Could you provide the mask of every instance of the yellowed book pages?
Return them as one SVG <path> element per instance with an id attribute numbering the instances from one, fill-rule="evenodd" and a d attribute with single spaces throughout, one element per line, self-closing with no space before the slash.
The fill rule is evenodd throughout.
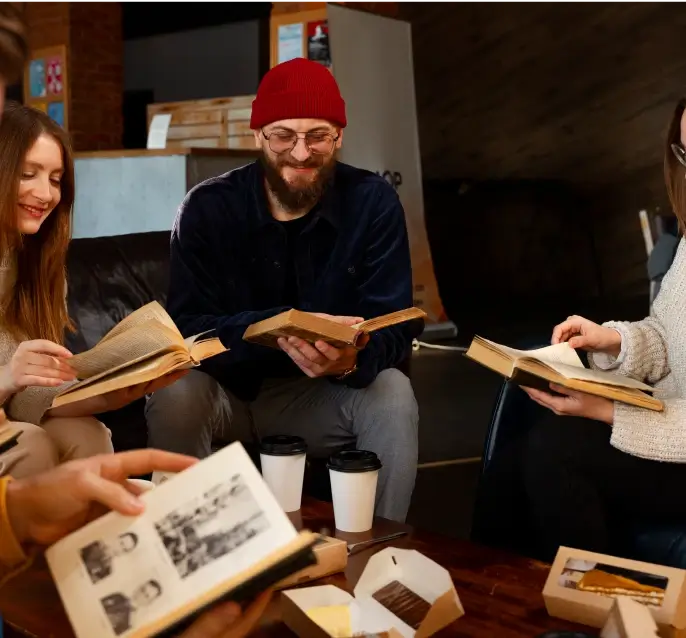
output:
<path id="1" fill-rule="evenodd" d="M 226 351 L 218 338 L 206 338 L 202 335 L 184 339 L 171 318 L 156 301 L 131 314 L 116 326 L 94 347 L 69 359 L 69 364 L 76 370 L 79 381 L 64 388 L 54 399 L 51 407 L 57 407 L 116 390 L 151 381 L 176 370 L 198 366 L 202 360 Z"/>
<path id="2" fill-rule="evenodd" d="M 652 410 L 660 411 L 665 407 L 661 401 L 651 396 L 654 390 L 651 386 L 631 378 L 607 371 L 589 369 L 584 366 L 574 349 L 567 342 L 539 349 L 524 351 L 508 347 L 476 336 L 466 353 L 467 357 L 521 385 L 526 385 L 549 391 L 550 381 L 571 389 Z"/>
<path id="3" fill-rule="evenodd" d="M 250 325 L 244 334 L 244 340 L 266 346 L 278 348 L 277 342 L 280 337 L 288 338 L 294 336 L 311 343 L 321 340 L 339 348 L 358 345 L 361 335 L 417 319 L 424 319 L 428 316 L 424 311 L 418 308 L 409 308 L 365 321 L 353 326 L 348 326 L 311 313 L 297 310 L 290 310 L 270 318 Z"/>

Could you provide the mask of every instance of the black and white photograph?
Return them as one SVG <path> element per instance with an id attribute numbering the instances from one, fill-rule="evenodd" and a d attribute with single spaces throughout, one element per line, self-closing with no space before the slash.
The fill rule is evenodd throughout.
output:
<path id="1" fill-rule="evenodd" d="M 115 592 L 101 599 L 101 603 L 115 634 L 120 636 L 135 626 L 137 612 L 144 611 L 162 595 L 162 587 L 158 581 L 152 579 L 145 582 L 127 595 L 120 592 Z"/>
<path id="2" fill-rule="evenodd" d="M 204 566 L 226 555 L 268 529 L 270 523 L 240 474 L 236 474 L 227 481 L 217 484 L 202 495 L 194 498 L 177 508 L 155 523 L 155 528 L 175 566 L 180 577 L 184 579 Z"/>
<path id="3" fill-rule="evenodd" d="M 138 545 L 138 536 L 132 532 L 125 532 L 111 539 L 94 541 L 80 550 L 81 559 L 88 573 L 92 583 L 95 584 L 111 575 L 114 569 L 113 564 L 117 558 L 132 553 Z"/>

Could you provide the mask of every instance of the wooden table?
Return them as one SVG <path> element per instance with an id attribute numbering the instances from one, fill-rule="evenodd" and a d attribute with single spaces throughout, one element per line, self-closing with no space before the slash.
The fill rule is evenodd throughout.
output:
<path id="1" fill-rule="evenodd" d="M 457 637 L 462 638 L 535 638 L 543 632 L 553 629 L 584 630 L 579 625 L 548 617 L 541 594 L 548 572 L 547 565 L 503 552 L 407 527 L 388 521 L 378 520 L 372 532 L 375 536 L 407 528 L 409 534 L 390 543 L 375 545 L 351 556 L 345 574 L 339 574 L 320 580 L 316 584 L 332 584 L 351 591 L 371 555 L 388 545 L 417 550 L 449 570 L 465 610 L 466 615 L 438 634 L 437 638 Z M 73 638 L 73 634 L 45 563 L 41 560 L 0 590 L 0 611 L 5 621 L 5 638 L 33 637 L 40 638 Z M 334 526 L 331 504 L 304 499 L 301 515 L 306 527 L 314 531 L 330 533 Z M 281 638 L 293 635 L 279 620 L 278 593 L 252 638 Z M 370 535 L 353 535 L 336 532 L 336 536 L 351 540 L 362 540 Z"/>

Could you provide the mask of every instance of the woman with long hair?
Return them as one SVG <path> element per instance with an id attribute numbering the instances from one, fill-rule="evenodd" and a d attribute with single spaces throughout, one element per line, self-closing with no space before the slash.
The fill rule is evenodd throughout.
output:
<path id="1" fill-rule="evenodd" d="M 502 451 L 492 470 L 485 474 L 480 501 L 479 531 L 488 543 L 508 544 L 513 537 L 523 537 L 524 519 L 533 524 L 537 556 L 551 561 L 560 545 L 600 552 L 612 551 L 617 539 L 616 533 L 633 523 L 650 522 L 654 524 L 686 521 L 686 492 L 679 487 L 686 481 L 686 291 L 686 242 L 682 237 L 669 273 L 665 276 L 649 317 L 637 322 L 608 322 L 602 325 L 575 315 L 553 328 L 552 343 L 568 342 L 571 347 L 589 352 L 590 365 L 652 384 L 665 405 L 663 412 L 655 412 L 552 385 L 551 392 L 525 388 L 528 395 L 547 410 L 542 412 L 542 418 L 511 444 L 509 452 Z M 664 159 L 665 181 L 671 205 L 683 231 L 686 226 L 686 99 L 677 104 L 668 130 Z"/>
<path id="2" fill-rule="evenodd" d="M 63 461 L 112 451 L 110 432 L 92 415 L 118 408 L 175 380 L 181 375 L 170 375 L 164 379 L 53 409 L 49 408 L 57 392 L 77 377 L 68 362 L 72 355 L 63 345 L 66 330 L 71 329 L 66 302 L 66 257 L 71 234 L 71 221 L 75 190 L 73 157 L 68 135 L 43 112 L 11 102 L 3 111 L 0 129 L 0 400 L 14 426 L 22 430 L 18 445 L 0 456 L 0 476 L 10 473 L 16 478 L 48 469 Z"/>

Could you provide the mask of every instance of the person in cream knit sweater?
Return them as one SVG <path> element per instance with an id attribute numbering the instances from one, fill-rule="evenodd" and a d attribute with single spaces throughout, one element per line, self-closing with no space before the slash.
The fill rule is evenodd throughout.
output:
<path id="1" fill-rule="evenodd" d="M 682 237 L 673 263 L 648 318 L 634 322 L 610 321 L 601 325 L 575 315 L 553 328 L 552 343 L 568 342 L 572 347 L 589 352 L 589 365 L 646 382 L 655 387 L 655 395 L 664 401 L 664 411 L 656 412 L 551 385 L 551 392 L 523 388 L 531 398 L 546 409 L 538 422 L 522 428 L 522 435 L 495 459 L 481 486 L 479 521 L 480 535 L 488 542 L 528 546 L 531 554 L 551 561 L 560 545 L 602 552 L 612 552 L 615 530 L 637 521 L 663 522 L 686 521 L 686 492 L 676 487 L 686 483 L 686 242 Z M 665 177 L 672 206 L 683 230 L 686 224 L 686 99 L 678 103 L 668 133 L 665 157 Z M 533 537 L 524 531 L 523 519 L 534 532 Z"/>

